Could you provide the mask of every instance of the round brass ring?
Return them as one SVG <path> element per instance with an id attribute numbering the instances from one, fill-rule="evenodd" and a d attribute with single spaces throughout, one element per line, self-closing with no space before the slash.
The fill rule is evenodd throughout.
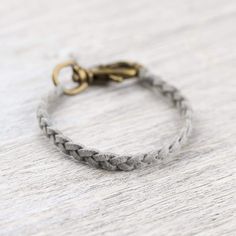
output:
<path id="1" fill-rule="evenodd" d="M 59 79 L 58 79 L 60 71 L 64 68 L 69 67 L 73 68 L 76 64 L 77 65 L 75 61 L 71 60 L 68 61 L 60 64 L 58 64 L 54 69 L 52 75 L 52 79 L 55 86 L 58 86 L 60 83 Z M 70 89 L 64 88 L 63 90 L 64 94 L 69 95 L 75 95 L 83 91 L 84 90 L 88 87 L 88 83 L 86 82 L 82 82 L 75 87 Z"/>

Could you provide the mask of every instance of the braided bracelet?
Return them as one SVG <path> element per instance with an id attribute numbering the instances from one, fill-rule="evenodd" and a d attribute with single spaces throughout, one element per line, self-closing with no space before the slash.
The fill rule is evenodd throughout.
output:
<path id="1" fill-rule="evenodd" d="M 120 62 L 96 67 L 89 69 L 85 69 L 81 67 L 74 61 L 69 61 L 65 63 L 57 65 L 53 72 L 52 78 L 56 88 L 47 95 L 48 96 L 43 97 L 37 111 L 37 116 L 40 128 L 41 128 L 46 136 L 51 140 L 53 144 L 57 146 L 59 150 L 81 162 L 91 165 L 95 167 L 110 170 L 118 170 L 129 171 L 152 163 L 159 162 L 161 163 L 164 159 L 176 153 L 185 143 L 191 132 L 192 122 L 192 109 L 189 103 L 183 95 L 174 87 L 168 84 L 158 77 L 152 74 L 146 69 L 138 64 L 126 62 Z M 106 153 L 93 149 L 87 147 L 83 145 L 75 143 L 60 131 L 54 127 L 53 123 L 49 115 L 49 109 L 62 95 L 74 95 L 84 90 L 92 83 L 102 83 L 110 81 L 120 82 L 128 78 L 136 78 L 143 84 L 147 85 L 149 88 L 153 88 L 154 91 L 159 92 L 165 96 L 170 98 L 174 105 L 180 112 L 183 119 L 183 126 L 173 140 L 168 143 L 158 150 L 132 155 L 119 155 L 112 153 Z M 69 89 L 64 88 L 60 85 L 58 77 L 60 72 L 65 67 L 71 67 L 73 72 L 72 79 L 79 84 L 75 88 Z"/>

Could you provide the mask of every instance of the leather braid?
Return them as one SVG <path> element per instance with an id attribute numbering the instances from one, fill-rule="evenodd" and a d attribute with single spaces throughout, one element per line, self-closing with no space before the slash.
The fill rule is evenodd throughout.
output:
<path id="1" fill-rule="evenodd" d="M 145 69 L 141 69 L 139 75 L 140 81 L 148 85 L 156 91 L 160 92 L 165 96 L 170 98 L 170 99 L 180 112 L 183 118 L 183 127 L 171 142 L 164 145 L 161 149 L 144 154 L 128 155 L 119 155 L 112 153 L 104 153 L 97 150 L 86 147 L 84 145 L 75 143 L 54 127 L 49 115 L 48 110 L 53 103 L 63 94 L 62 88 L 58 87 L 42 99 L 37 111 L 37 116 L 40 127 L 53 144 L 55 144 L 59 150 L 67 155 L 71 156 L 77 160 L 95 167 L 110 170 L 118 170 L 129 171 L 156 162 L 162 162 L 163 160 L 177 152 L 185 143 L 191 132 L 192 126 L 192 110 L 190 105 L 186 98 L 175 87 L 168 84 L 157 76 L 151 74 Z"/>

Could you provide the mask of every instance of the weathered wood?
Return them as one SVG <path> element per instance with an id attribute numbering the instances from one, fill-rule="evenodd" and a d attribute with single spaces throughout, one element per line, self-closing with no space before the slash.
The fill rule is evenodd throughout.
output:
<path id="1" fill-rule="evenodd" d="M 1 76 L 0 101 L 2 109 L 0 117 L 1 140 L 0 147 L 0 235 L 215 235 L 236 235 L 235 216 L 236 212 L 235 189 L 236 151 L 236 27 L 236 2 L 232 0 L 164 1 L 158 0 L 120 1 L 55 1 L 17 1 L 10 0 L 0 3 L 0 68 Z M 180 88 L 192 103 L 195 111 L 195 127 L 193 135 L 189 143 L 176 159 L 164 165 L 151 167 L 127 173 L 123 172 L 110 172 L 91 168 L 64 157 L 44 138 L 37 126 L 35 112 L 40 96 L 52 87 L 50 76 L 53 66 L 72 56 L 86 66 L 123 59 L 129 59 L 140 62 L 150 67 L 168 81 Z M 89 146 L 106 151 L 123 152 L 134 152 L 151 150 L 173 135 L 178 125 L 178 115 L 174 109 L 160 97 L 157 101 L 150 92 L 131 81 L 125 84 L 91 88 L 79 96 L 66 99 L 54 113 L 58 126 L 74 139 Z"/>

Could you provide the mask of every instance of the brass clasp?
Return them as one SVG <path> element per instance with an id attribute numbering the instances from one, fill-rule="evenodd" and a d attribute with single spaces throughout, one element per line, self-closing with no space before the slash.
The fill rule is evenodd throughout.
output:
<path id="1" fill-rule="evenodd" d="M 66 67 L 71 67 L 73 72 L 72 79 L 73 81 L 78 83 L 78 85 L 71 89 L 64 89 L 64 93 L 68 95 L 74 95 L 82 91 L 87 88 L 90 83 L 97 82 L 101 83 L 110 81 L 121 82 L 125 79 L 129 78 L 133 78 L 137 76 L 141 67 L 141 65 L 134 63 L 122 61 L 106 65 L 102 65 L 88 69 L 85 69 L 79 66 L 75 61 L 69 61 L 62 64 L 57 65 L 54 70 L 52 76 L 53 83 L 57 86 L 60 83 L 58 77 L 61 70 Z"/>
<path id="2" fill-rule="evenodd" d="M 140 68 L 141 66 L 136 63 L 132 63 L 123 61 L 119 62 L 118 62 L 106 65 L 101 65 L 90 70 L 92 72 L 94 81 L 107 81 L 111 80 L 117 82 L 121 82 L 125 79 L 129 78 L 133 78 L 137 76 Z"/>

